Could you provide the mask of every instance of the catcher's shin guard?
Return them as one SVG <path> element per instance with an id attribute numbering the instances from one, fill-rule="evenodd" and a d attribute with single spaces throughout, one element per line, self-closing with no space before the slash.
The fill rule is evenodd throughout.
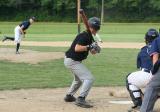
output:
<path id="1" fill-rule="evenodd" d="M 131 87 L 135 85 L 130 84 L 129 82 L 128 84 L 128 77 L 130 74 L 126 77 L 126 87 L 134 104 L 133 108 L 136 108 L 137 106 L 141 106 L 142 102 L 142 98 L 141 95 L 143 94 L 141 90 L 139 89 L 136 90 L 135 88 L 135 90 Z M 140 95 L 136 97 L 135 95 L 136 93 L 139 94 L 140 94 Z"/>

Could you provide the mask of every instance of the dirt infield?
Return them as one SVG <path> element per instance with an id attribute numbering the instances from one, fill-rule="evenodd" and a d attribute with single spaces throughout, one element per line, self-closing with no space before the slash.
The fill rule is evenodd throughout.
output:
<path id="1" fill-rule="evenodd" d="M 144 47 L 144 43 L 137 43 L 127 42 L 129 43 L 123 42 L 104 42 L 100 44 L 102 48 L 134 48 L 138 49 L 142 47 L 143 45 Z M 60 47 L 68 47 L 72 44 L 71 43 L 70 41 L 64 41 L 48 42 L 44 42 L 28 41 L 23 41 L 22 44 L 24 46 L 45 46 Z M 7 41 L 3 43 L 1 42 L 0 41 L 0 45 L 12 45 L 15 43 Z"/>
<path id="2" fill-rule="evenodd" d="M 68 88 L 48 89 L 38 89 L 22 90 L 2 91 L 0 91 L 0 112 L 127 112 L 128 108 L 132 105 L 129 101 L 127 92 L 125 88 L 123 87 L 93 87 L 91 91 L 88 98 L 87 97 L 87 101 L 91 103 L 94 107 L 89 109 L 86 109 L 78 107 L 72 103 L 67 103 L 63 101 L 63 99 Z M 114 91 L 113 90 L 118 92 L 120 90 L 125 92 L 126 94 L 125 96 L 119 97 L 115 96 L 110 96 L 110 91 Z M 121 101 L 128 103 L 129 104 L 116 104 L 110 103 L 112 102 L 116 103 L 115 100 L 118 103 Z M 158 110 L 155 112 L 159 112 L 160 110 L 160 109 L 157 104 L 159 103 L 159 101 L 157 102 L 155 110 Z"/>

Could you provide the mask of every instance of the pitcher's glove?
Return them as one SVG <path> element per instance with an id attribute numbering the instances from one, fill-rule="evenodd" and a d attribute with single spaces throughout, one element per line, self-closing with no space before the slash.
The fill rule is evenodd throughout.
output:
<path id="1" fill-rule="evenodd" d="M 98 44 L 97 42 L 93 42 L 90 46 L 89 44 L 87 48 L 88 48 L 88 50 L 92 51 L 90 50 L 95 50 L 97 52 L 95 53 L 100 53 L 101 49 L 101 48 Z"/>

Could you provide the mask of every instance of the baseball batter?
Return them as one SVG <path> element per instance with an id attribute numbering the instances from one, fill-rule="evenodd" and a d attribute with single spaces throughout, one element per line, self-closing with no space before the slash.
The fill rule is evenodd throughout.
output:
<path id="1" fill-rule="evenodd" d="M 152 62 L 151 58 L 150 57 L 149 52 L 151 48 L 151 44 L 153 40 L 159 36 L 159 33 L 154 29 L 149 29 L 145 35 L 145 38 L 146 46 L 142 47 L 139 53 L 138 52 L 137 61 L 137 68 L 141 70 L 139 71 L 138 71 L 131 73 L 127 76 L 127 81 L 126 85 L 132 100 L 134 104 L 134 106 L 127 112 L 131 112 L 134 111 L 138 109 L 140 109 L 140 107 L 142 103 L 142 98 L 143 94 L 141 90 L 141 88 L 147 87 L 146 86 L 149 82 L 151 80 L 152 76 L 151 70 L 153 65 Z"/>
<path id="2" fill-rule="evenodd" d="M 92 74 L 82 62 L 82 61 L 86 59 L 89 53 L 90 50 L 91 54 L 95 54 L 99 52 L 100 49 L 98 45 L 94 43 L 94 39 L 93 39 L 92 35 L 96 35 L 100 28 L 100 21 L 97 17 L 93 17 L 88 20 L 90 31 L 85 31 L 77 35 L 71 46 L 67 52 L 65 54 L 64 64 L 73 74 L 74 79 L 70 88 L 67 93 L 67 94 L 64 99 L 67 102 L 75 102 L 76 105 L 84 108 L 88 108 L 93 107 L 85 101 L 86 98 L 92 86 L 94 80 L 94 76 Z M 78 98 L 76 99 L 74 96 L 74 95 L 78 90 L 80 87 L 81 86 L 80 94 Z"/>
<path id="3" fill-rule="evenodd" d="M 152 61 L 154 65 L 152 72 L 153 76 L 151 80 L 147 86 L 146 90 L 145 91 L 144 97 L 142 105 L 140 109 L 140 112 L 153 112 L 153 108 L 158 97 L 158 95 L 160 92 L 160 37 L 159 37 L 153 41 L 152 44 L 152 45 L 150 53 L 151 58 L 152 56 Z"/>
<path id="4" fill-rule="evenodd" d="M 21 41 L 22 37 L 25 37 L 26 30 L 28 29 L 31 24 L 35 21 L 35 17 L 31 17 L 28 21 L 23 21 L 22 23 L 15 27 L 14 31 L 15 35 L 14 37 L 10 37 L 4 36 L 4 39 L 1 41 L 4 42 L 6 40 L 10 40 L 15 41 L 16 45 L 16 54 L 20 54 L 19 51 Z"/>

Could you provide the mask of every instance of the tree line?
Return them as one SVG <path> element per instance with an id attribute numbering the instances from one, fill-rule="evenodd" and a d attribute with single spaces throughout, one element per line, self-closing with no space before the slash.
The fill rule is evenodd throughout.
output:
<path id="1" fill-rule="evenodd" d="M 0 20 L 3 21 L 18 21 L 25 18 L 32 16 L 36 16 L 37 17 L 39 21 L 59 21 L 70 22 L 74 22 L 78 19 L 76 19 L 77 15 L 77 0 L 0 0 Z M 105 22 L 109 21 L 116 22 L 158 22 L 160 21 L 160 0 L 104 0 L 104 20 Z M 85 11 L 89 17 L 92 16 L 96 16 L 100 17 L 101 16 L 102 0 L 81 0 L 81 6 Z"/>

